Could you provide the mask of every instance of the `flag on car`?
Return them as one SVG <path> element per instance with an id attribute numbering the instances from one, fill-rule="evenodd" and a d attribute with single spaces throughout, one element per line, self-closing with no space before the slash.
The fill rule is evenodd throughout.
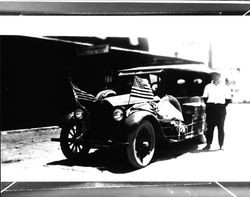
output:
<path id="1" fill-rule="evenodd" d="M 131 89 L 130 98 L 130 99 L 134 97 L 146 100 L 153 100 L 154 96 L 153 92 L 147 79 L 143 79 L 139 77 L 135 76 L 133 85 Z"/>
<path id="2" fill-rule="evenodd" d="M 84 91 L 83 91 L 80 89 L 74 84 L 70 81 L 74 95 L 75 99 L 80 100 L 92 101 L 93 103 L 96 99 L 95 96 L 92 95 Z"/>

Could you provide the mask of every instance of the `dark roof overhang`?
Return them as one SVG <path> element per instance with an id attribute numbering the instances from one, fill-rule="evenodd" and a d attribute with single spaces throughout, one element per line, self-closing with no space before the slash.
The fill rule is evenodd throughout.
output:
<path id="1" fill-rule="evenodd" d="M 204 62 L 195 61 L 182 58 L 166 56 L 154 54 L 144 50 L 138 50 L 134 49 L 115 46 L 106 42 L 106 43 L 101 41 L 101 39 L 94 37 L 43 37 L 43 39 L 54 40 L 60 42 L 68 43 L 71 44 L 79 46 L 79 48 L 84 48 L 87 50 L 92 47 L 105 44 L 109 45 L 109 51 L 105 53 L 109 56 L 111 61 L 117 61 L 118 59 L 118 62 L 112 62 L 112 63 L 117 65 L 119 70 L 120 69 L 127 68 L 131 68 L 139 66 L 150 66 L 167 65 L 171 65 L 194 64 L 201 64 Z M 117 59 L 111 57 L 119 57 Z"/>

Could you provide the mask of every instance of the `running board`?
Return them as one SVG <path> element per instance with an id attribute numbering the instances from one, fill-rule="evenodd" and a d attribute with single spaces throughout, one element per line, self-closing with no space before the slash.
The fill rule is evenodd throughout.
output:
<path id="1" fill-rule="evenodd" d="M 58 142 L 60 142 L 60 138 L 51 138 L 51 141 Z"/>
<path id="2" fill-rule="evenodd" d="M 87 140 L 87 142 L 92 144 L 97 147 L 100 147 L 114 145 L 128 145 L 128 142 L 119 142 L 108 140 L 109 141 L 94 140 Z M 51 138 L 51 141 L 58 142 L 60 142 L 60 138 Z M 82 142 L 84 141 L 80 140 L 78 140 Z"/>

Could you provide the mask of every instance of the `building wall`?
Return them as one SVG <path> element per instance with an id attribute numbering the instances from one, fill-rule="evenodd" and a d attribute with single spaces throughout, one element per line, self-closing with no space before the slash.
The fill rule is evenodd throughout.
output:
<path id="1" fill-rule="evenodd" d="M 87 55 L 80 56 L 77 52 L 79 49 L 79 45 L 57 41 L 21 36 L 1 36 L 1 126 L 1 130 L 15 129 L 57 125 L 62 116 L 71 110 L 74 105 L 74 100 L 69 81 L 69 77 L 83 90 L 95 95 L 100 91 L 106 88 L 105 80 L 105 76 L 110 76 L 116 72 L 116 70 L 126 68 L 128 65 L 133 66 L 138 66 L 149 61 L 147 58 L 138 58 L 136 54 L 116 51 L 111 51 L 105 54 Z"/>
<path id="2" fill-rule="evenodd" d="M 49 42 L 45 40 L 18 36 L 2 36 L 1 39 L 1 130 L 24 128 L 43 126 L 55 125 L 58 118 L 70 108 L 72 103 L 72 94 L 70 94 L 70 87 L 66 81 L 67 77 L 67 66 L 72 63 L 73 54 L 69 48 L 60 43 L 53 42 Z"/>

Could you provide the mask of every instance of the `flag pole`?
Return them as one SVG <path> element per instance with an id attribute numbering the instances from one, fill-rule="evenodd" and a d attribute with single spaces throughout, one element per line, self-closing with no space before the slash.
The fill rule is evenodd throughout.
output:
<path id="1" fill-rule="evenodd" d="M 135 78 L 135 76 L 133 80 L 133 85 L 131 87 L 129 95 L 128 105 L 129 105 L 131 97 L 131 91 L 134 84 Z"/>
<path id="2" fill-rule="evenodd" d="M 68 77 L 69 83 L 70 81 L 71 88 L 74 98 L 74 99 L 76 106 L 78 103 L 77 98 L 76 98 L 73 84 L 71 80 L 71 77 Z"/>
<path id="3" fill-rule="evenodd" d="M 132 90 L 132 88 L 135 82 L 135 78 L 137 74 L 137 72 L 135 72 L 135 75 L 133 81 L 133 85 L 131 87 Z M 129 98 L 128 103 L 129 105 L 131 98 L 131 90 L 130 90 Z"/>
<path id="4" fill-rule="evenodd" d="M 129 93 L 129 97 L 128 104 L 129 106 L 131 95 L 131 93 Z M 131 88 L 132 88 L 132 87 L 131 86 Z"/>

